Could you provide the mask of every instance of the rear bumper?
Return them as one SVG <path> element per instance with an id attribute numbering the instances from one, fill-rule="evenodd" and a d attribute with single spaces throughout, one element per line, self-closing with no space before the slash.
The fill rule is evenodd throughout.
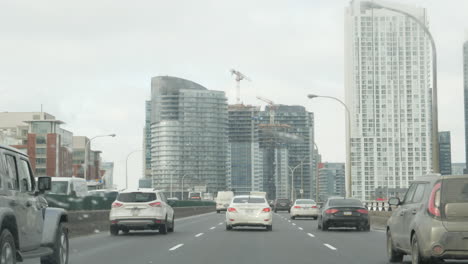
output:
<path id="1" fill-rule="evenodd" d="M 330 227 L 348 227 L 365 226 L 369 225 L 369 219 L 366 217 L 331 217 L 323 220 L 324 223 Z"/>
<path id="2" fill-rule="evenodd" d="M 306 216 L 317 217 L 319 214 L 320 213 L 318 209 L 313 209 L 315 210 L 291 210 L 290 215 L 293 216 Z"/>
<path id="3" fill-rule="evenodd" d="M 443 232 L 440 237 L 440 239 L 436 239 L 437 242 L 430 245 L 427 251 L 426 251 L 428 256 L 431 256 L 444 259 L 460 259 L 464 260 L 468 259 L 468 232 Z M 445 251 L 440 255 L 432 254 L 432 249 L 436 246 L 441 246 Z"/>
<path id="4" fill-rule="evenodd" d="M 111 226 L 115 226 L 119 228 L 140 229 L 140 230 L 145 229 L 153 229 L 157 228 L 161 225 L 166 224 L 166 221 L 161 219 L 149 218 L 145 218 L 143 219 L 119 219 L 111 220 L 110 222 Z"/>
<path id="5" fill-rule="evenodd" d="M 277 211 L 289 211 L 290 209 L 290 207 L 275 207 L 274 210 Z"/>
<path id="6" fill-rule="evenodd" d="M 244 215 L 244 216 L 238 214 L 228 213 L 227 212 L 226 220 L 226 224 L 230 226 L 267 226 L 272 225 L 272 214 L 270 213 L 263 214 L 256 216 L 249 217 Z"/>

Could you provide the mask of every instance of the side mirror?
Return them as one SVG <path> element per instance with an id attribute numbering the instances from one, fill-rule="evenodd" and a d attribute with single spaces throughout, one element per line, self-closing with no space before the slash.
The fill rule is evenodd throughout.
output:
<path id="1" fill-rule="evenodd" d="M 399 198 L 391 198 L 388 200 L 388 204 L 390 205 L 397 206 L 401 204 L 401 202 Z"/>
<path id="2" fill-rule="evenodd" d="M 51 177 L 39 177 L 38 180 L 38 185 L 37 189 L 40 194 L 44 193 L 46 191 L 50 191 L 51 189 L 51 184 L 52 182 Z"/>

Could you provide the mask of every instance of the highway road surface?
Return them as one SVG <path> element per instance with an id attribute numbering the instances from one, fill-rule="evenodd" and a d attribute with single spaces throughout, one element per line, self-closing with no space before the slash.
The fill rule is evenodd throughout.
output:
<path id="1" fill-rule="evenodd" d="M 225 231 L 225 215 L 213 213 L 180 219 L 176 221 L 175 232 L 160 236 L 157 231 L 151 232 L 132 232 L 128 235 L 110 236 L 108 230 L 93 235 L 71 239 L 70 246 L 70 264 L 125 264 L 129 263 L 148 264 L 164 263 L 193 264 L 209 264 L 213 263 L 234 264 L 247 263 L 264 264 L 287 264 L 300 263 L 335 264 L 339 263 L 352 264 L 387 264 L 385 248 L 386 244 L 384 231 L 374 229 L 370 232 L 361 232 L 353 230 L 333 230 L 325 232 L 317 230 L 317 220 L 290 220 L 287 212 L 274 214 L 273 231 L 269 232 L 261 228 L 241 228 L 230 231 Z M 24 263 L 38 263 L 38 260 L 29 260 Z M 409 258 L 405 258 L 405 264 L 410 263 Z"/>

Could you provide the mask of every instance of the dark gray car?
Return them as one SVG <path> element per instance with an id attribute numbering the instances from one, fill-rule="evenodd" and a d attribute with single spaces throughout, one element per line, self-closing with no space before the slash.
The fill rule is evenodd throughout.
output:
<path id="1" fill-rule="evenodd" d="M 390 205 L 398 206 L 394 211 L 387 224 L 387 253 L 390 262 L 401 262 L 404 255 L 411 255 L 413 264 L 431 263 L 444 259 L 468 259 L 468 176 L 447 176 L 434 175 L 417 178 L 410 186 L 402 202 L 397 197 L 389 200 Z"/>

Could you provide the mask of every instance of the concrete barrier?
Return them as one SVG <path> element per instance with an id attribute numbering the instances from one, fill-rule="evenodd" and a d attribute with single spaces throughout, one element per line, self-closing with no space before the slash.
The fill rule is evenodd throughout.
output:
<path id="1" fill-rule="evenodd" d="M 389 218 L 392 214 L 392 212 L 382 211 L 369 211 L 369 214 L 371 222 L 372 227 L 376 229 L 386 229 L 386 225 Z"/>
<path id="2" fill-rule="evenodd" d="M 68 227 L 70 236 L 74 237 L 92 234 L 94 233 L 109 232 L 109 210 L 96 210 L 94 211 L 68 211 L 68 222 L 66 226 Z M 212 212 L 215 212 L 215 206 L 205 206 L 203 207 L 178 207 L 174 208 L 175 214 L 176 219 L 201 214 Z"/>

